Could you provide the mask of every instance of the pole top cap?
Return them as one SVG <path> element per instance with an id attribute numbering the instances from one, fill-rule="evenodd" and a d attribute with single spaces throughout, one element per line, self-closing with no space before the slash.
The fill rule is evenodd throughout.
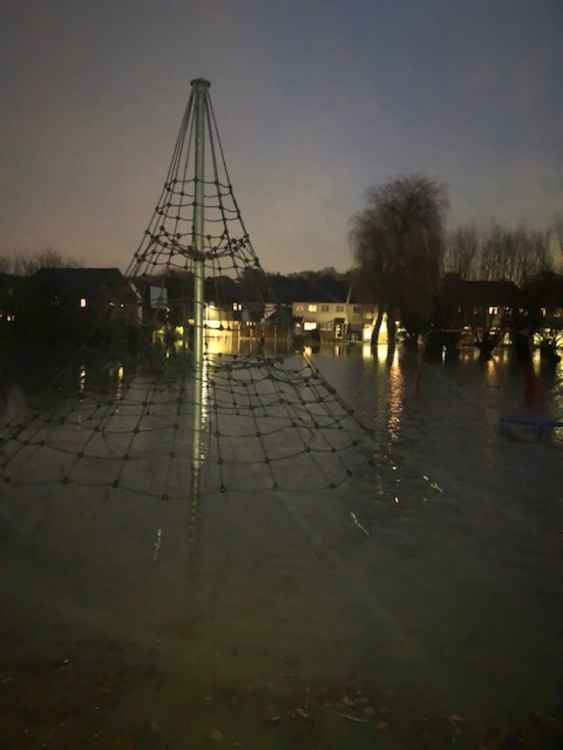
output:
<path id="1" fill-rule="evenodd" d="M 209 81 L 203 78 L 195 78 L 190 81 L 192 87 L 203 87 L 207 88 L 211 85 Z"/>

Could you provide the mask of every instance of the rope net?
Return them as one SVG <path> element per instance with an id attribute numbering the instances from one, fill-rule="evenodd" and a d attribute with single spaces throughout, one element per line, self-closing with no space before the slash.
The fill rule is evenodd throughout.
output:
<path id="1" fill-rule="evenodd" d="M 20 486 L 53 483 L 65 486 L 79 485 L 122 490 L 163 500 L 185 499 L 189 493 L 193 434 L 194 382 L 188 357 L 169 358 L 151 367 L 140 361 L 97 368 L 96 364 L 82 364 L 64 372 L 48 391 L 40 394 L 41 407 L 32 408 L 26 418 L 6 421 L 1 431 L 1 475 L 5 484 Z M 365 478 L 375 456 L 369 428 L 364 427 L 311 362 L 298 358 L 282 361 L 270 358 L 206 355 L 203 363 L 202 436 L 203 476 L 201 490 L 208 492 L 298 491 L 335 490 L 355 476 Z"/>
<path id="2" fill-rule="evenodd" d="M 125 354 L 113 361 L 95 352 L 68 363 L 32 398 L 26 414 L 0 422 L 0 474 L 6 487 L 39 484 L 79 485 L 130 492 L 163 500 L 185 499 L 189 495 L 194 441 L 197 436 L 203 467 L 199 488 L 205 492 L 307 491 L 336 490 L 347 482 L 368 479 L 374 463 L 381 469 L 383 457 L 377 454 L 371 429 L 355 415 L 310 359 L 289 349 L 284 356 L 267 354 L 264 345 L 268 309 L 274 319 L 280 309 L 261 283 L 264 277 L 236 201 L 208 91 L 197 94 L 193 86 L 160 197 L 140 244 L 129 265 L 126 275 L 142 308 L 145 345 L 137 355 Z M 200 387 L 194 377 L 193 348 L 194 308 L 193 277 L 195 261 L 205 264 L 204 314 L 205 341 Z M 195 140 L 198 136 L 194 108 L 202 106 L 205 146 L 196 174 Z M 201 423 L 194 425 L 194 410 L 201 412 Z M 203 211 L 205 222 L 196 221 L 197 210 Z M 254 334 L 241 346 L 244 332 Z"/>

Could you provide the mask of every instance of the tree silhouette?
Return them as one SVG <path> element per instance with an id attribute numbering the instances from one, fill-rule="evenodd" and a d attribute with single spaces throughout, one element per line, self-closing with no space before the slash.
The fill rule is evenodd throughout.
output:
<path id="1" fill-rule="evenodd" d="M 408 332 L 413 338 L 425 328 L 431 317 L 433 300 L 438 286 L 444 253 L 444 225 L 448 204 L 446 188 L 443 184 L 426 176 L 416 174 L 396 178 L 381 186 L 369 189 L 367 195 L 367 206 L 353 217 L 350 239 L 355 261 L 364 290 L 368 290 L 372 301 L 378 305 L 379 310 L 387 313 L 390 345 L 395 341 L 395 320 L 399 314 L 408 326 Z M 378 330 L 376 325 L 375 338 L 371 343 L 377 343 Z"/>

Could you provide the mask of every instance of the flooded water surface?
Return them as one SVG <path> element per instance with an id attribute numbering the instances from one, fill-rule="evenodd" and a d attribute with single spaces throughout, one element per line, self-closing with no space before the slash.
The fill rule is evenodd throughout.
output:
<path id="1" fill-rule="evenodd" d="M 2 728 L 12 747 L 188 748 L 221 744 L 231 747 L 435 747 L 560 747 L 563 690 L 563 430 L 501 425 L 502 418 L 561 419 L 563 412 L 563 369 L 534 365 L 540 387 L 534 400 L 526 399 L 526 374 L 504 353 L 482 364 L 467 350 L 456 363 L 419 364 L 416 354 L 400 351 L 389 357 L 385 346 L 374 354 L 359 346 L 307 352 L 321 372 L 373 432 L 373 466 L 330 490 L 319 489 L 319 471 L 300 461 L 278 463 L 279 492 L 260 485 L 239 441 L 236 491 L 220 492 L 216 449 L 207 455 L 208 492 L 192 497 L 187 461 L 173 463 L 175 487 L 185 487 L 185 497 L 172 501 L 103 486 L 112 463 L 94 462 L 90 470 L 99 483 L 2 485 L 0 515 L 3 554 L 0 684 Z M 171 481 L 158 457 L 189 450 L 173 430 L 159 431 L 168 415 L 157 410 L 141 445 L 149 457 L 134 480 L 141 487 Z M 56 458 L 29 461 L 27 474 L 60 471 Z M 291 455 L 294 445 L 262 442 L 263 451 Z M 225 436 L 237 425 L 236 408 L 222 423 Z M 111 448 L 122 453 L 131 425 Z M 332 487 L 331 466 L 322 475 Z M 84 404 L 83 424 L 93 417 Z"/>

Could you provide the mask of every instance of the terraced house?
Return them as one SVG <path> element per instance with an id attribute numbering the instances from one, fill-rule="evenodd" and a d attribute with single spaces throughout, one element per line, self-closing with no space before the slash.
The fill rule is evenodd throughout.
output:
<path id="1" fill-rule="evenodd" d="M 377 306 L 351 301 L 349 295 L 348 301 L 319 302 L 315 301 L 311 302 L 299 301 L 293 303 L 292 308 L 296 335 L 310 335 L 317 330 L 320 337 L 329 340 L 336 340 L 345 339 L 355 341 L 365 341 L 370 339 L 373 327 L 374 319 L 377 314 Z"/>

